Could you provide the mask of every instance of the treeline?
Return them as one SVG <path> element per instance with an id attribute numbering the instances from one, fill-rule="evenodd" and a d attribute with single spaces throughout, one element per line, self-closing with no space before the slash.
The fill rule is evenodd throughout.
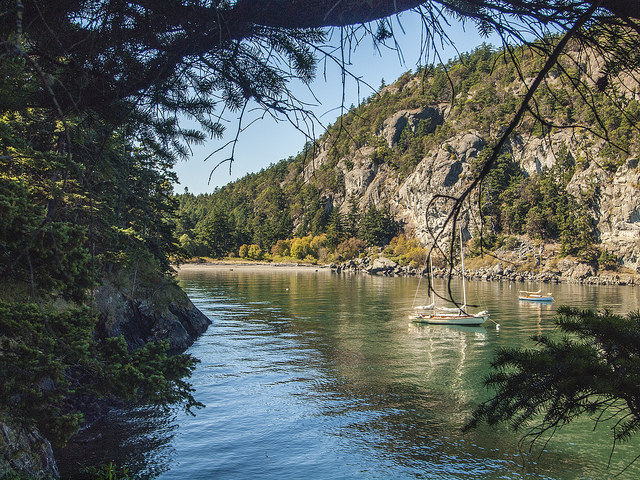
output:
<path id="1" fill-rule="evenodd" d="M 176 231 L 184 254 L 189 257 L 204 256 L 218 258 L 230 255 L 259 260 L 291 258 L 301 260 L 326 262 L 347 260 L 355 257 L 367 248 L 387 245 L 402 230 L 402 225 L 394 219 L 388 208 L 381 208 L 371 205 L 364 211 L 360 210 L 355 199 L 351 199 L 349 212 L 342 214 L 325 199 L 321 198 L 320 190 L 309 185 L 290 184 L 281 187 L 284 166 L 294 164 L 290 162 L 283 162 L 258 174 L 250 175 L 209 195 L 194 196 L 188 193 L 178 196 L 178 219 Z"/>
<path id="2" fill-rule="evenodd" d="M 300 198 L 286 196 L 281 186 L 282 180 L 272 176 L 279 170 L 273 167 L 258 174 L 248 176 L 209 195 L 179 194 L 177 231 L 185 256 L 219 258 L 231 256 L 255 260 L 280 260 L 289 259 L 326 263 L 348 260 L 366 251 L 368 247 L 388 247 L 385 253 L 409 261 L 421 259 L 424 251 L 417 240 L 402 231 L 403 224 L 392 217 L 389 208 L 377 208 L 372 204 L 363 212 L 358 209 L 355 199 L 350 202 L 348 213 L 341 214 L 320 198 L 320 191 L 305 185 L 295 192 L 304 192 L 310 207 L 295 229 L 291 205 L 297 205 Z M 596 247 L 597 235 L 593 212 L 598 191 L 595 184 L 583 189 L 578 198 L 567 192 L 567 184 L 577 169 L 576 161 L 565 147 L 559 150 L 553 167 L 542 171 L 539 175 L 527 176 L 509 153 L 502 154 L 482 185 L 482 212 L 484 223 L 482 237 L 474 230 L 471 254 L 479 254 L 481 249 L 492 250 L 503 246 L 512 247 L 518 245 L 517 236 L 525 235 L 535 240 L 560 242 L 562 255 L 576 255 L 588 262 L 612 266 L 613 259 Z M 475 159 L 472 169 L 482 166 L 486 152 Z M 270 201 L 279 198 L 278 209 Z M 258 194 L 270 191 L 269 195 Z"/>

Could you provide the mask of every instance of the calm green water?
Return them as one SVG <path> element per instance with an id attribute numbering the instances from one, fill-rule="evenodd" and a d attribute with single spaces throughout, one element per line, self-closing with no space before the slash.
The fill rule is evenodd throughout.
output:
<path id="1" fill-rule="evenodd" d="M 549 286 L 556 298 L 554 305 L 539 305 L 517 301 L 518 289 L 537 286 L 482 282 L 467 283 L 468 301 L 490 311 L 500 330 L 491 321 L 480 327 L 415 326 L 409 319 L 418 279 L 339 275 L 321 269 L 265 271 L 219 268 L 180 272 L 180 282 L 194 302 L 214 323 L 189 351 L 201 361 L 192 379 L 198 400 L 207 405 L 193 417 L 178 411 L 161 413 L 146 410 L 116 413 L 98 427 L 103 437 L 82 449 L 82 461 L 123 463 L 141 476 L 162 479 L 339 479 L 362 478 L 393 479 L 513 479 L 517 478 L 584 479 L 614 478 L 640 450 L 640 441 L 617 447 L 610 467 L 606 467 L 612 443 L 606 426 L 593 432 L 586 421 L 560 432 L 542 452 L 518 444 L 519 437 L 505 429 L 482 428 L 464 435 L 460 430 L 475 405 L 489 396 L 482 385 L 496 347 L 531 345 L 529 336 L 550 330 L 556 304 L 566 303 L 587 308 L 609 307 L 621 313 L 640 307 L 639 287 Z M 621 473 L 617 478 L 640 478 L 640 464 Z"/>

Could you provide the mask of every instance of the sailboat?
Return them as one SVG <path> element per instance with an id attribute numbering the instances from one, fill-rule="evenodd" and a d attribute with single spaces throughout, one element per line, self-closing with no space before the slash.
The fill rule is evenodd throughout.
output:
<path id="1" fill-rule="evenodd" d="M 527 301 L 540 302 L 553 302 L 554 297 L 552 293 L 542 293 L 542 257 L 543 247 L 541 247 L 539 256 L 540 260 L 540 286 L 539 290 L 535 292 L 529 291 L 519 291 L 519 300 Z"/>
<path id="2" fill-rule="evenodd" d="M 463 290 L 463 305 L 458 307 L 437 307 L 435 301 L 435 294 L 433 288 L 433 269 L 430 257 L 430 270 L 432 290 L 432 303 L 428 305 L 416 307 L 416 309 L 424 311 L 424 313 L 418 313 L 410 316 L 415 322 L 424 323 L 446 325 L 457 325 L 476 326 L 480 325 L 489 319 L 489 315 L 488 311 L 483 311 L 473 314 L 467 312 L 466 288 L 464 270 L 464 257 L 462 249 L 462 233 L 460 230 L 461 256 L 462 284 Z"/>

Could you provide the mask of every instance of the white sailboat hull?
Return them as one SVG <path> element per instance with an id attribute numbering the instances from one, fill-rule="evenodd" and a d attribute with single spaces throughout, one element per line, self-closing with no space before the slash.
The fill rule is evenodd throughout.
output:
<path id="1" fill-rule="evenodd" d="M 482 324 L 489 319 L 490 316 L 488 312 L 484 311 L 476 314 L 454 313 L 443 313 L 421 314 L 410 316 L 416 323 L 422 323 L 446 325 L 460 325 L 477 326 Z"/>

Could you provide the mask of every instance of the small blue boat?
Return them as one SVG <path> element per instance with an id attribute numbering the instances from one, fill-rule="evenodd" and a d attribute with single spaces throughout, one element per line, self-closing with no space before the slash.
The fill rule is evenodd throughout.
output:
<path id="1" fill-rule="evenodd" d="M 553 294 L 549 293 L 543 294 L 540 290 L 536 292 L 520 291 L 519 294 L 519 300 L 527 301 L 540 302 L 553 302 Z"/>

